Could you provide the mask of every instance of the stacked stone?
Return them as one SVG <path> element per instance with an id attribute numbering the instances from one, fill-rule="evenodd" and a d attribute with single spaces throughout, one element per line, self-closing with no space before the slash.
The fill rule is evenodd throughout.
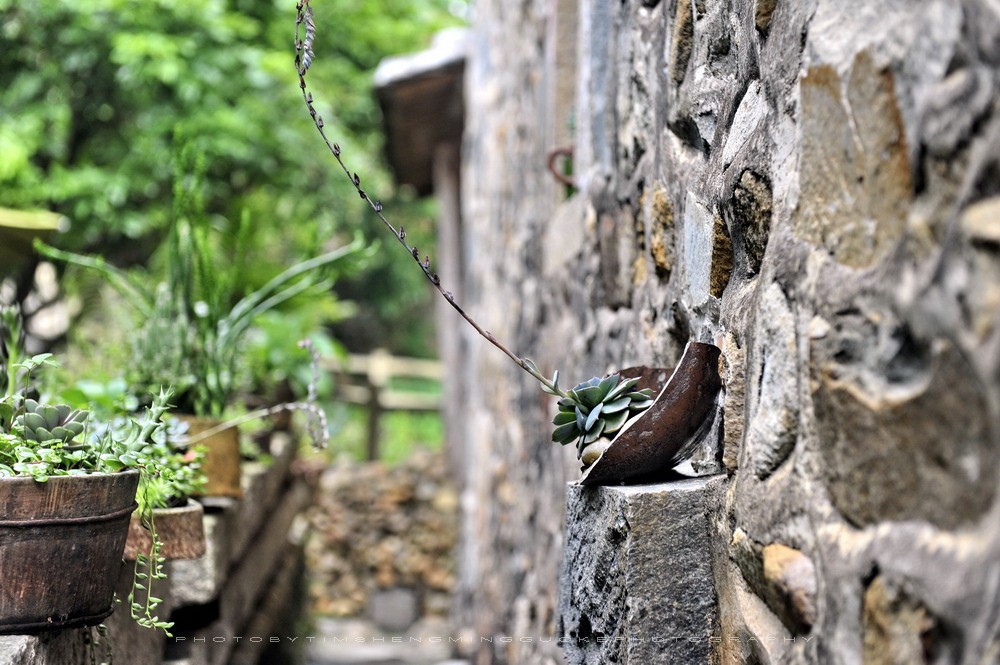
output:
<path id="1" fill-rule="evenodd" d="M 445 460 L 442 454 L 419 451 L 401 464 L 390 467 L 380 463 L 365 464 L 343 459 L 323 473 L 315 504 L 308 513 L 313 532 L 307 550 L 313 608 L 320 615 L 342 617 L 363 616 L 372 610 L 380 590 L 407 589 L 407 597 L 416 597 L 418 615 L 445 616 L 449 609 L 449 595 L 454 585 L 454 549 L 457 531 L 457 496 L 447 477 Z"/>

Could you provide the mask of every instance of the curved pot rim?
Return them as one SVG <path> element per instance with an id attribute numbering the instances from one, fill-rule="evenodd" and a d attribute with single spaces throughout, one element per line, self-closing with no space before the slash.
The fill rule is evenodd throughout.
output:
<path id="1" fill-rule="evenodd" d="M 139 470 L 134 468 L 127 468 L 116 472 L 94 472 L 82 474 L 66 475 L 57 475 L 49 476 L 47 480 L 42 482 L 36 480 L 31 476 L 22 475 L 14 476 L 0 476 L 0 483 L 4 482 L 29 481 L 39 485 L 44 485 L 53 481 L 64 482 L 71 479 L 77 480 L 125 476 L 131 474 L 139 475 Z"/>

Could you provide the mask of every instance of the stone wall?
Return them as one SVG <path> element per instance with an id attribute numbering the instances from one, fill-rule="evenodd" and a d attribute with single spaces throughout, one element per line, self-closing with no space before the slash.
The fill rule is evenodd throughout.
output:
<path id="1" fill-rule="evenodd" d="M 463 180 L 465 304 L 488 329 L 549 372 L 558 367 L 571 382 L 631 364 L 671 365 L 688 339 L 714 341 L 724 350 L 726 497 L 712 519 L 716 601 L 721 619 L 712 658 L 718 663 L 997 662 L 1000 657 L 1000 153 L 1000 8 L 994 0 L 811 0 L 707 0 L 639 1 L 478 0 L 466 77 L 467 115 Z M 552 636 L 556 629 L 556 585 L 562 545 L 565 482 L 577 476 L 571 454 L 548 442 L 552 402 L 499 353 L 466 331 L 462 339 L 466 454 L 460 617 L 473 635 Z M 561 663 L 557 644 L 513 641 L 479 648 L 476 662 Z M 571 128 L 577 189 L 570 198 L 545 170 L 547 151 Z M 566 57 L 566 34 L 576 34 L 576 60 Z M 576 81 L 575 101 L 564 99 L 566 76 Z"/>

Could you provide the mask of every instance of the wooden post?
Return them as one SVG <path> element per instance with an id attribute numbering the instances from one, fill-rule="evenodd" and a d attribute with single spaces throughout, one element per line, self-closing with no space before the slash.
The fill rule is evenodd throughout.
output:
<path id="1" fill-rule="evenodd" d="M 376 349 L 369 357 L 366 379 L 367 386 L 369 391 L 366 460 L 371 461 L 379 460 L 379 453 L 381 432 L 380 423 L 382 408 L 381 394 L 388 382 L 391 371 L 391 357 L 385 349 Z"/>

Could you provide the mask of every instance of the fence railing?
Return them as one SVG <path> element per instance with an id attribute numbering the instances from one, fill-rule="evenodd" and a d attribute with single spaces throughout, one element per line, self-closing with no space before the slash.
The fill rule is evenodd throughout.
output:
<path id="1" fill-rule="evenodd" d="M 380 420 L 384 412 L 396 410 L 411 411 L 435 411 L 441 408 L 441 395 L 407 388 L 393 384 L 393 379 L 404 378 L 440 382 L 443 374 L 442 365 L 439 361 L 395 356 L 384 350 L 378 349 L 367 355 L 348 355 L 346 363 L 340 364 L 333 363 L 327 368 L 338 377 L 337 386 L 338 395 L 343 401 L 367 407 L 366 457 L 370 460 L 378 460 L 381 431 Z"/>

